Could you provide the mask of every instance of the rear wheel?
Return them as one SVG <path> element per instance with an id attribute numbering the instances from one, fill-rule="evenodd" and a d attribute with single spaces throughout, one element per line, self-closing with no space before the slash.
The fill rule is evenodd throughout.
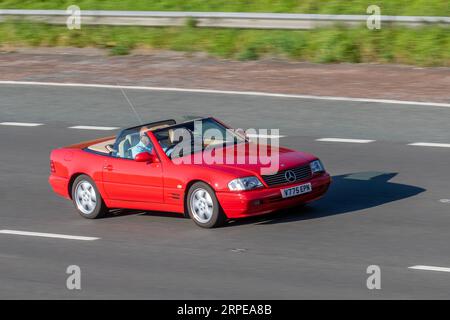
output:
<path id="1" fill-rule="evenodd" d="M 213 189 L 205 183 L 202 182 L 198 182 L 193 184 L 188 193 L 187 200 L 187 208 L 189 215 L 194 222 L 201 227 L 206 228 L 213 228 L 222 225 L 225 221 L 225 216 L 222 211 Z"/>
<path id="2" fill-rule="evenodd" d="M 107 212 L 107 208 L 93 180 L 89 177 L 85 175 L 81 175 L 77 177 L 72 185 L 72 199 L 76 209 L 81 216 L 85 218 L 92 219 L 100 218 L 104 216 Z"/>

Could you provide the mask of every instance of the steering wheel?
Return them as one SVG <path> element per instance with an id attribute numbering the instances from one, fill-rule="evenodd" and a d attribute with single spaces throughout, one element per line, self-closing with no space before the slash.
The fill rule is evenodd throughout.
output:
<path id="1" fill-rule="evenodd" d="M 171 158 L 171 154 L 173 150 L 177 144 L 174 144 L 170 145 L 170 146 L 166 148 L 165 152 L 168 157 Z"/>

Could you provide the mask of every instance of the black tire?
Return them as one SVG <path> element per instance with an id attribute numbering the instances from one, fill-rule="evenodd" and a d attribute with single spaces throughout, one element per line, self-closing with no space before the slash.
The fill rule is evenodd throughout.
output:
<path id="1" fill-rule="evenodd" d="M 95 219 L 104 217 L 108 211 L 108 209 L 105 204 L 93 180 L 89 176 L 85 175 L 79 175 L 75 180 L 72 185 L 72 189 L 71 191 L 73 203 L 76 209 L 81 216 L 88 219 Z M 95 201 L 83 202 L 84 195 L 80 195 L 77 191 L 78 188 L 82 189 L 80 188 L 89 185 L 93 188 L 86 188 L 86 198 L 93 199 L 92 194 L 95 194 Z M 79 192 L 83 192 L 81 189 Z M 85 206 L 82 206 L 84 202 Z"/>
<path id="2" fill-rule="evenodd" d="M 186 202 L 186 208 L 190 218 L 199 226 L 205 228 L 214 228 L 223 225 L 226 220 L 226 216 L 224 214 L 215 194 L 214 190 L 207 184 L 203 182 L 195 182 L 190 188 L 187 195 Z M 200 214 L 193 209 L 193 202 L 196 193 L 200 193 L 205 190 L 208 194 L 212 203 L 211 214 L 209 219 L 201 221 Z"/>

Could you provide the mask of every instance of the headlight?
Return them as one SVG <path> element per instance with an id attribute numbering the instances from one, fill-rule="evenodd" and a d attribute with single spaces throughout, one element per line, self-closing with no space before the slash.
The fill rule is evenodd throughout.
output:
<path id="1" fill-rule="evenodd" d="M 310 163 L 310 167 L 313 174 L 316 173 L 325 171 L 324 167 L 320 160 L 315 160 Z"/>
<path id="2" fill-rule="evenodd" d="M 229 182 L 228 186 L 231 191 L 235 191 L 250 190 L 260 187 L 264 186 L 263 185 L 260 180 L 257 177 L 253 176 L 249 176 L 251 177 L 247 177 L 235 179 L 230 182 Z"/>

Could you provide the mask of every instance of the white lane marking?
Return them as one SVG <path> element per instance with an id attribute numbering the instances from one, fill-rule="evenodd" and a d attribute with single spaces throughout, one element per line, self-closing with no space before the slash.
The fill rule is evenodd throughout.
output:
<path id="1" fill-rule="evenodd" d="M 73 240 L 92 241 L 100 239 L 101 238 L 96 237 L 92 237 L 78 236 L 59 234 L 45 233 L 32 232 L 13 230 L 0 230 L 0 234 L 20 235 L 25 236 L 43 237 L 52 238 L 56 238 Z"/>
<path id="2" fill-rule="evenodd" d="M 233 252 L 238 253 L 242 253 L 248 251 L 248 249 L 242 248 L 236 248 L 232 249 L 229 249 Z"/>
<path id="3" fill-rule="evenodd" d="M 109 127 L 91 126 L 85 126 L 79 125 L 81 126 L 73 126 L 68 128 L 72 129 L 89 130 L 101 130 L 106 131 L 119 129 L 119 127 Z"/>
<path id="4" fill-rule="evenodd" d="M 302 95 L 298 94 L 286 94 L 265 92 L 247 91 L 211 90 L 213 89 L 192 89 L 186 88 L 164 87 L 132 86 L 111 85 L 99 84 L 65 83 L 41 82 L 16 81 L 0 81 L 0 84 L 11 85 L 26 85 L 49 86 L 72 87 L 99 88 L 125 89 L 134 90 L 162 91 L 179 92 L 202 93 L 239 95 L 256 96 L 283 98 L 307 99 L 318 100 L 344 101 L 357 102 L 364 102 L 390 104 L 397 104 L 423 106 L 429 106 L 450 108 L 450 103 L 421 102 L 419 101 L 394 100 L 386 99 L 358 98 L 347 97 L 327 96 Z"/>
<path id="5" fill-rule="evenodd" d="M 435 147 L 439 147 L 450 148 L 450 144 L 440 143 L 431 143 L 420 142 L 416 143 L 412 143 L 407 145 L 414 146 L 418 146 Z"/>
<path id="6" fill-rule="evenodd" d="M 31 123 L 13 122 L 1 122 L 0 125 L 9 126 L 17 126 L 30 127 L 34 127 L 44 125 L 40 123 Z"/>
<path id="7" fill-rule="evenodd" d="M 407 268 L 411 269 L 427 271 L 431 271 L 446 272 L 450 272 L 450 268 L 445 267 L 431 266 L 421 265 L 418 265 L 409 267 Z"/>
<path id="8" fill-rule="evenodd" d="M 247 134 L 246 136 L 251 138 L 255 138 L 272 139 L 277 139 L 282 138 L 287 136 L 281 135 L 274 135 L 258 134 Z"/>
<path id="9" fill-rule="evenodd" d="M 334 142 L 353 143 L 370 143 L 375 141 L 376 140 L 371 140 L 355 139 L 351 139 L 333 138 L 322 138 L 320 139 L 316 139 L 316 141 L 327 142 Z"/>

